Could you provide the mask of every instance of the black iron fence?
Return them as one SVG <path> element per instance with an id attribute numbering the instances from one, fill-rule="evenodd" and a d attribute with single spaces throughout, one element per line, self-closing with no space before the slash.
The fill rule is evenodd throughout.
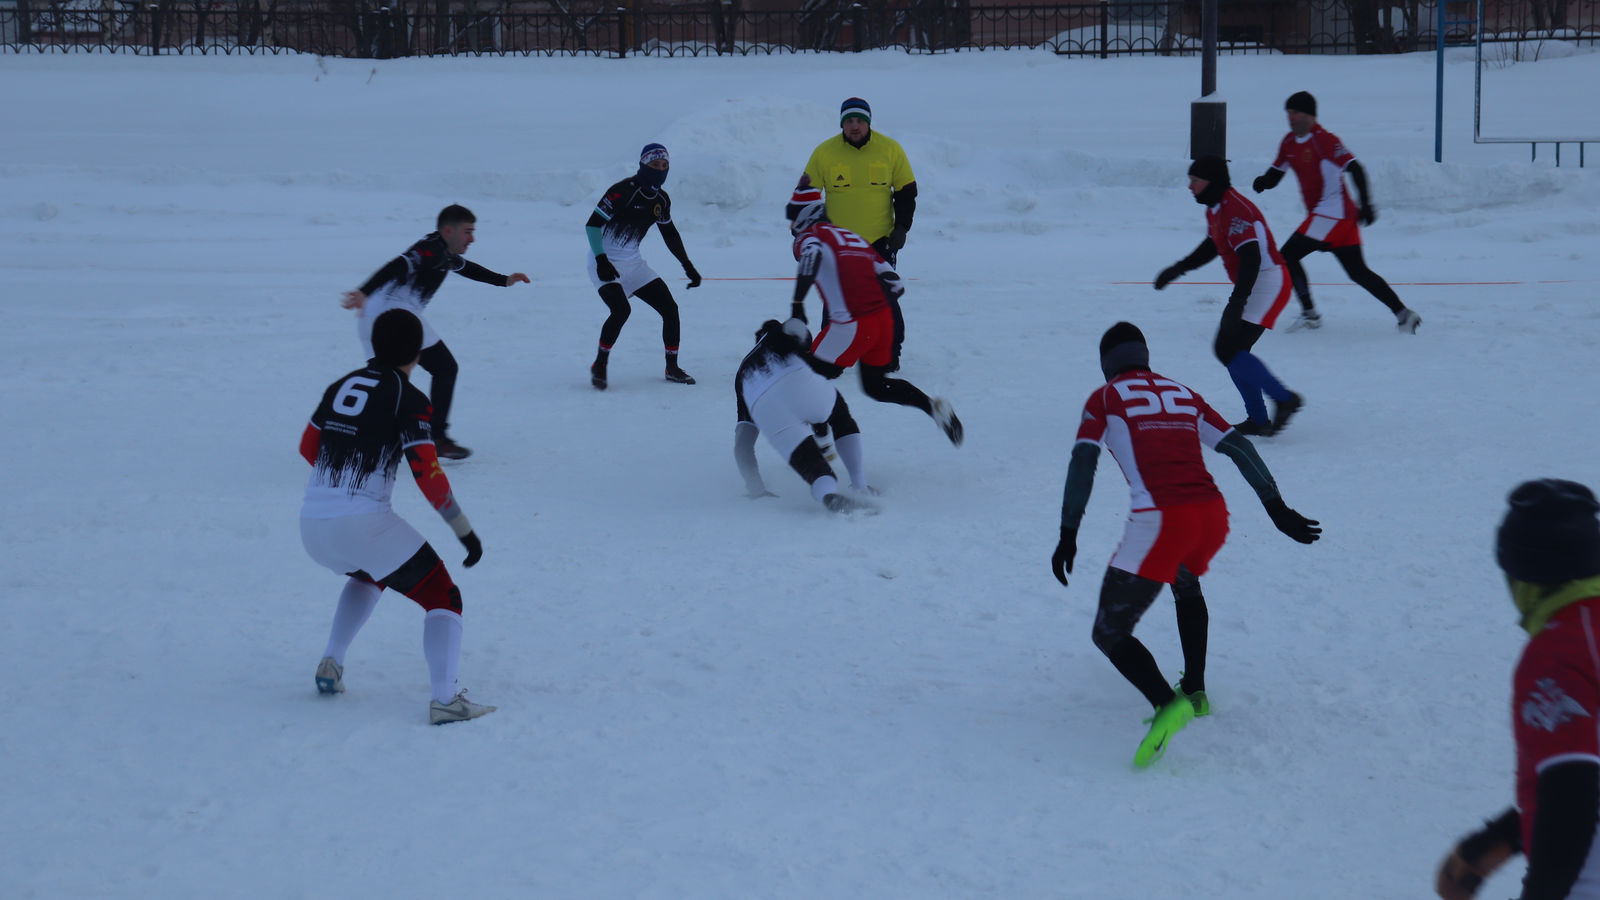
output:
<path id="1" fill-rule="evenodd" d="M 598 8 L 587 11 L 459 11 L 459 1 L 439 0 L 430 8 L 370 6 L 360 0 L 325 0 L 320 5 L 287 7 L 279 0 L 54 0 L 15 0 L 15 7 L 0 5 L 0 46 L 14 51 L 263 54 L 294 53 L 373 58 L 443 55 L 503 55 L 686 56 L 858 51 L 891 48 L 917 53 L 1012 48 L 1041 48 L 1068 55 L 1173 55 L 1199 52 L 1199 0 L 979 6 L 968 0 L 806 0 L 797 9 L 747 10 L 734 1 L 649 9 Z M 1364 53 L 1405 51 L 1434 45 L 1437 0 L 1234 0 L 1224 5 L 1219 25 L 1221 53 Z M 1488 41 L 1600 40 L 1600 0 L 1491 0 L 1480 25 L 1451 25 L 1445 37 L 1453 44 L 1471 40 L 1480 29 Z M 1475 20 L 1477 0 L 1445 1 L 1446 22 Z"/>

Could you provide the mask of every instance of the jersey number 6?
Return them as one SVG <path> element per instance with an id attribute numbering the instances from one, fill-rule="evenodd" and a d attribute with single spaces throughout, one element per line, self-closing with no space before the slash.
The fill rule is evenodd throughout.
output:
<path id="1" fill-rule="evenodd" d="M 352 376 L 341 386 L 333 401 L 334 412 L 343 416 L 354 417 L 358 416 L 364 408 L 369 398 L 368 389 L 375 387 L 380 383 L 376 380 L 358 376 Z"/>
<path id="2" fill-rule="evenodd" d="M 1163 411 L 1176 414 L 1198 415 L 1198 408 L 1181 402 L 1193 398 L 1192 392 L 1181 384 L 1165 379 L 1148 379 L 1136 378 L 1116 382 L 1114 386 L 1127 405 L 1124 412 L 1129 417 L 1155 414 Z M 1139 400 L 1140 405 L 1132 405 Z"/>

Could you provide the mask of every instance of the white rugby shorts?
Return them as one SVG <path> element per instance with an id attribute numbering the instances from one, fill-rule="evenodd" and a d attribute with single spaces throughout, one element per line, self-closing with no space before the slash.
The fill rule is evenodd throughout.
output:
<path id="1" fill-rule="evenodd" d="M 357 318 L 358 335 L 369 358 L 375 355 L 371 339 L 374 322 L 382 313 L 391 309 L 405 309 L 415 314 L 422 324 L 423 334 L 422 348 L 427 348 L 439 343 L 441 339 L 424 315 L 422 306 L 409 298 L 397 297 L 381 291 L 376 295 L 368 298 Z"/>
<path id="2" fill-rule="evenodd" d="M 622 285 L 625 295 L 631 296 L 644 286 L 660 276 L 645 262 L 642 256 L 622 257 L 615 257 L 608 255 L 608 259 L 618 271 L 618 278 L 616 282 Z M 605 283 L 598 276 L 595 257 L 590 253 L 587 257 L 587 269 L 592 284 L 597 290 Z"/>
<path id="3" fill-rule="evenodd" d="M 379 581 L 394 573 L 424 545 L 425 539 L 396 513 L 391 510 L 385 512 L 327 518 L 301 518 L 301 534 L 304 547 L 314 561 L 338 574 L 348 575 L 359 570 Z"/>
<path id="4" fill-rule="evenodd" d="M 749 407 L 751 419 L 786 463 L 803 440 L 809 439 L 813 436 L 812 423 L 826 423 L 834 407 L 838 393 L 830 383 L 808 367 L 792 371 L 771 385 Z"/>
<path id="5" fill-rule="evenodd" d="M 1273 328 L 1279 316 L 1287 304 L 1292 294 L 1292 286 L 1284 265 L 1272 265 L 1269 260 L 1262 265 L 1256 282 L 1246 301 L 1242 316 L 1244 321 L 1260 325 L 1269 330 Z"/>

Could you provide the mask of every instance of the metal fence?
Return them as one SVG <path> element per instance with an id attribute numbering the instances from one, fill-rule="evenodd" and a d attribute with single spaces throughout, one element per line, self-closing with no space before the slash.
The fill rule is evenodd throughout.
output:
<path id="1" fill-rule="evenodd" d="M 103 51 L 154 54 L 307 54 L 377 58 L 442 55 L 501 55 L 686 56 L 858 51 L 891 48 L 916 53 L 1037 47 L 1068 55 L 1173 55 L 1199 52 L 1199 0 L 975 6 L 970 0 L 806 0 L 795 9 L 751 10 L 731 2 L 644 9 L 461 12 L 444 0 L 427 9 L 367 6 L 350 0 L 330 0 L 319 6 L 286 8 L 277 0 L 160 0 L 151 4 L 129 0 L 16 0 L 16 7 L 0 7 L 0 45 L 15 52 Z M 1371 53 L 1427 49 L 1435 39 L 1438 5 L 1420 0 L 1237 0 L 1224 5 L 1219 24 L 1221 53 Z M 1470 43 L 1481 28 L 1485 41 L 1600 40 L 1600 0 L 1491 0 L 1479 26 L 1451 26 L 1445 37 L 1452 43 Z M 1446 23 L 1475 16 L 1476 0 L 1445 0 Z"/>

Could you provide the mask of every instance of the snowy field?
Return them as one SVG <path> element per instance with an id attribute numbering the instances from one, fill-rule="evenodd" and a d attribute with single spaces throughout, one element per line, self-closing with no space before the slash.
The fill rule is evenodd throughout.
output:
<path id="1" fill-rule="evenodd" d="M 1125 317 L 1146 330 L 1158 370 L 1190 384 L 1235 421 L 1241 402 L 1209 348 L 1227 290 L 1220 262 L 1157 294 L 1147 282 L 1204 236 L 1184 175 L 1197 59 L 1066 60 L 1046 53 L 680 59 L 335 60 L 1 55 L 0 232 L 4 306 L 0 394 L 20 442 L 4 455 L 15 493 L 0 531 L 7 553 L 0 656 L 17 705 L 0 736 L 0 897 L 1083 898 L 1409 898 L 1430 896 L 1433 868 L 1452 840 L 1512 800 L 1509 673 L 1523 639 L 1491 552 L 1505 493 L 1523 478 L 1554 475 L 1599 485 L 1594 368 L 1599 341 L 1600 147 L 1584 169 L 1529 162 L 1527 146 L 1471 144 L 1471 51 L 1449 58 L 1445 164 L 1433 164 L 1433 57 L 1235 57 L 1219 63 L 1236 182 L 1260 174 L 1285 130 L 1283 98 L 1303 88 L 1370 171 L 1380 221 L 1366 232 L 1369 261 L 1425 319 L 1410 337 L 1325 254 L 1306 260 L 1327 325 L 1318 332 L 1268 334 L 1256 351 L 1308 404 L 1286 435 L 1257 442 L 1291 505 L 1324 523 L 1325 540 L 1305 548 L 1279 535 L 1226 458 L 1210 459 L 1233 510 L 1232 536 L 1210 573 L 1212 717 L 1194 722 L 1150 771 L 1129 765 L 1149 710 L 1089 641 L 1100 574 L 1120 535 L 1128 495 L 1117 466 L 1102 461 L 1070 590 L 1049 577 L 1066 461 L 1104 327 Z M 466 598 L 462 684 L 500 712 L 464 726 L 429 728 L 419 609 L 389 593 L 347 658 L 345 696 L 318 698 L 311 680 L 341 583 L 299 546 L 300 431 L 325 385 L 362 361 L 353 319 L 337 298 L 423 234 L 451 201 L 479 215 L 475 262 L 534 278 L 513 290 L 448 280 L 428 313 L 462 364 L 452 434 L 477 454 L 447 471 L 487 550 L 470 571 L 449 531 L 403 478 L 396 506 L 441 549 Z M 786 312 L 793 266 L 781 208 L 812 146 L 835 131 L 839 100 L 869 98 L 878 128 L 907 147 L 922 195 L 900 271 L 909 279 L 905 376 L 956 405 L 969 437 L 957 450 L 920 413 L 868 402 L 847 376 L 882 514 L 830 517 L 764 443 L 757 451 L 776 500 L 746 501 L 732 458 L 732 373 L 760 321 Z M 644 246 L 684 310 L 683 362 L 698 386 L 662 382 L 658 317 L 637 304 L 600 395 L 586 380 L 604 310 L 582 271 L 588 210 L 651 139 L 671 147 L 674 214 L 706 286 L 689 293 L 658 237 Z M 1486 71 L 1486 131 L 1600 137 L 1600 55 L 1582 51 Z M 1138 631 L 1173 678 L 1180 660 L 1170 601 L 1160 602 Z M 1303 215 L 1292 179 L 1258 199 L 1281 242 Z M 1509 865 L 1482 896 L 1515 894 L 1521 867 Z"/>

